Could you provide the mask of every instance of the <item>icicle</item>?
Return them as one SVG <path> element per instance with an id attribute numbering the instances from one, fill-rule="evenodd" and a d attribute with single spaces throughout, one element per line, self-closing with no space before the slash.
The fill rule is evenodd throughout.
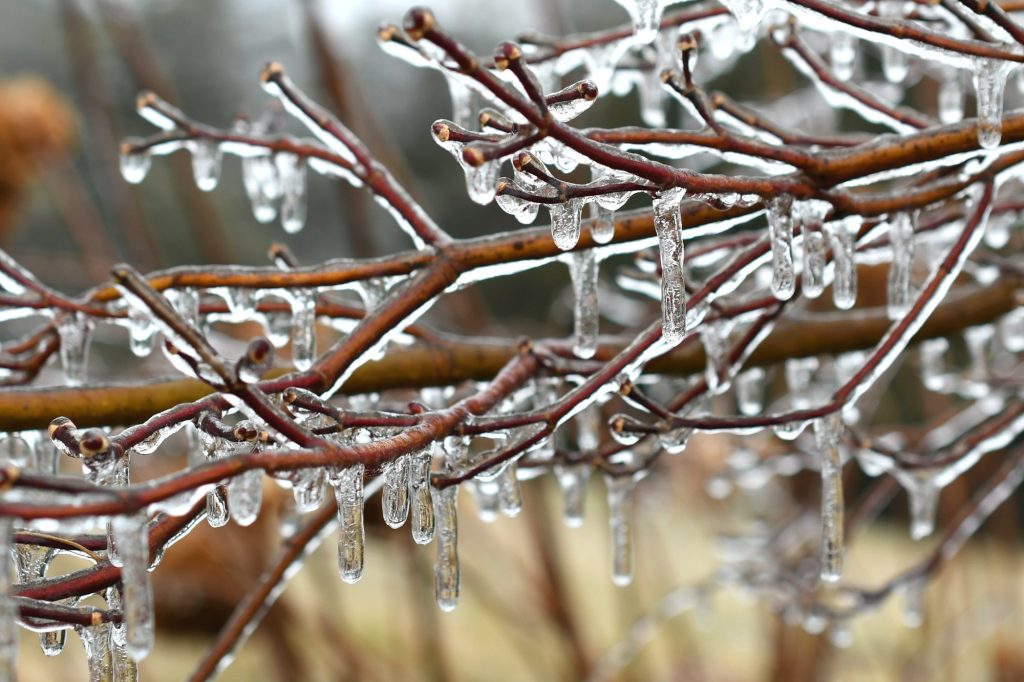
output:
<path id="1" fill-rule="evenodd" d="M 785 374 L 790 397 L 793 407 L 801 409 L 810 407 L 814 401 L 812 393 L 812 383 L 814 372 L 819 368 L 819 360 L 814 356 L 803 358 L 792 358 L 785 361 Z"/>
<path id="2" fill-rule="evenodd" d="M 1024 351 L 1024 308 L 1018 308 L 1006 314 L 1000 321 L 999 326 L 999 332 L 1002 343 L 1007 350 L 1014 353 L 1018 353 Z"/>
<path id="3" fill-rule="evenodd" d="M 516 517 L 522 509 L 522 499 L 520 486 L 517 474 L 517 463 L 513 460 L 502 470 L 497 479 L 499 505 L 503 514 L 508 517 Z"/>
<path id="4" fill-rule="evenodd" d="M 763 405 L 765 371 L 758 367 L 753 367 L 739 374 L 736 379 L 736 400 L 739 411 L 746 416 L 755 416 L 761 413 Z"/>
<path id="5" fill-rule="evenodd" d="M 846 81 L 852 79 L 857 52 L 855 45 L 856 38 L 851 33 L 844 31 L 836 31 L 830 35 L 830 61 L 833 74 L 841 80 Z"/>
<path id="6" fill-rule="evenodd" d="M 667 125 L 665 109 L 665 91 L 660 71 L 656 68 L 645 71 L 636 84 L 639 97 L 641 119 L 645 125 L 651 128 L 663 128 Z"/>
<path id="7" fill-rule="evenodd" d="M 964 337 L 967 347 L 969 358 L 969 363 L 967 374 L 969 380 L 985 384 L 989 379 L 988 348 L 996 330 L 992 325 L 981 325 L 964 330 Z"/>
<path id="8" fill-rule="evenodd" d="M 907 54 L 887 42 L 882 45 L 882 63 L 883 73 L 887 81 L 894 84 L 900 84 L 906 79 L 908 72 Z M 878 13 L 881 18 L 898 21 L 904 18 L 904 0 L 880 0 L 878 4 Z"/>
<path id="9" fill-rule="evenodd" d="M 9 517 L 0 517 L 0 680 L 16 680 L 18 646 L 17 605 L 9 594 L 11 587 L 15 580 L 11 558 L 13 539 L 13 519 Z"/>
<path id="10" fill-rule="evenodd" d="M 656 39 L 664 8 L 665 0 L 616 0 L 629 14 L 632 20 L 634 33 L 633 40 L 635 44 L 650 44 Z"/>
<path id="11" fill-rule="evenodd" d="M 976 94 L 977 108 L 978 142 L 981 147 L 992 150 L 1000 145 L 1002 130 L 1003 94 L 1010 66 L 1000 60 L 986 59 L 977 59 L 975 63 L 973 78 Z"/>
<path id="12" fill-rule="evenodd" d="M 547 205 L 551 221 L 552 238 L 559 249 L 567 251 L 575 247 L 579 239 L 580 233 L 581 215 L 583 203 L 580 198 L 573 198 L 561 203 Z"/>
<path id="13" fill-rule="evenodd" d="M 435 531 L 435 519 L 434 508 L 429 481 L 432 458 L 428 451 L 419 454 L 413 455 L 410 467 L 411 519 L 413 540 L 418 544 L 428 544 L 433 538 Z"/>
<path id="14" fill-rule="evenodd" d="M 224 489 L 219 486 L 207 493 L 207 521 L 211 527 L 218 528 L 227 524 L 230 517 L 228 503 L 226 498 Z"/>
<path id="15" fill-rule="evenodd" d="M 340 524 L 338 545 L 339 567 L 341 578 L 347 583 L 355 583 L 362 577 L 364 565 L 364 550 L 365 536 L 363 516 L 363 493 L 364 465 L 356 464 L 335 473 L 330 483 L 334 486 Z"/>
<path id="16" fill-rule="evenodd" d="M 116 625 L 111 628 L 112 635 L 111 638 L 111 662 L 113 682 L 137 682 L 138 678 L 138 662 L 131 657 L 126 647 L 120 644 L 113 634 L 119 629 Z"/>
<path id="17" fill-rule="evenodd" d="M 959 70 L 954 69 L 946 73 L 940 85 L 938 96 L 938 113 L 940 121 L 945 124 L 953 124 L 961 121 L 964 113 L 963 88 Z"/>
<path id="18" fill-rule="evenodd" d="M 459 75 L 451 74 L 446 71 L 441 71 L 446 75 L 452 107 L 452 119 L 455 124 L 468 130 L 474 124 L 473 103 L 473 92 Z"/>
<path id="19" fill-rule="evenodd" d="M 130 349 L 135 356 L 140 357 L 148 356 L 152 350 L 152 344 L 156 329 L 147 311 L 135 306 L 128 306 L 128 326 L 130 342 Z"/>
<path id="20" fill-rule="evenodd" d="M 227 485 L 228 503 L 231 518 L 241 526 L 248 526 L 255 522 L 259 514 L 262 503 L 262 487 L 263 469 L 247 470 L 230 479 Z"/>
<path id="21" fill-rule="evenodd" d="M 749 34 L 753 33 L 761 22 L 767 12 L 768 8 L 764 0 L 725 0 L 724 4 L 736 19 L 738 25 L 742 33 Z"/>
<path id="22" fill-rule="evenodd" d="M 486 160 L 482 157 L 478 158 L 479 163 L 474 164 L 467 162 L 465 154 L 475 152 L 474 148 L 467 149 L 467 143 L 450 139 L 451 131 L 450 123 L 443 121 L 438 121 L 432 126 L 433 138 L 438 145 L 450 153 L 462 169 L 464 173 L 467 194 L 471 200 L 480 205 L 487 205 L 495 198 L 501 164 L 500 159 Z M 523 221 L 519 214 L 530 210 L 520 204 L 521 200 L 504 194 L 505 198 L 499 201 L 499 205 L 507 212 L 514 214 L 522 223 Z M 456 121 L 456 125 L 463 128 L 469 127 Z"/>
<path id="23" fill-rule="evenodd" d="M 925 578 L 921 577 L 910 578 L 903 586 L 904 600 L 903 622 L 906 627 L 915 629 L 921 627 L 924 621 L 924 612 L 923 593 L 926 582 Z"/>
<path id="24" fill-rule="evenodd" d="M 686 334 L 686 303 L 684 245 L 682 237 L 682 227 L 679 206 L 686 191 L 681 188 L 673 188 L 660 193 L 652 199 L 654 219 L 659 245 L 662 267 L 662 309 L 663 337 L 668 344 L 677 345 Z"/>
<path id="25" fill-rule="evenodd" d="M 409 497 L 411 456 L 406 455 L 386 464 L 384 468 L 384 485 L 382 491 L 382 504 L 384 521 L 392 528 L 399 528 L 404 524 L 409 514 L 410 502 Z"/>
<path id="26" fill-rule="evenodd" d="M 822 482 L 821 505 L 822 530 L 821 535 L 821 579 L 830 582 L 838 581 L 842 574 L 844 555 L 844 507 L 842 483 L 842 463 L 838 447 L 843 428 L 840 412 L 835 412 L 827 416 L 816 419 L 814 423 L 816 440 L 820 453 L 820 465 Z"/>
<path id="27" fill-rule="evenodd" d="M 729 377 L 725 367 L 727 353 L 729 349 L 729 338 L 734 324 L 732 320 L 722 319 L 712 323 L 705 322 L 698 329 L 706 357 L 705 377 L 708 385 L 708 391 L 714 394 L 727 390 L 729 385 Z"/>
<path id="28" fill-rule="evenodd" d="M 93 326 L 92 319 L 80 312 L 71 312 L 64 315 L 58 323 L 58 330 L 60 338 L 60 360 L 65 373 L 67 386 L 79 386 L 85 383 L 87 376 L 87 368 L 88 354 Z"/>
<path id="29" fill-rule="evenodd" d="M 631 476 L 617 476 L 605 475 L 609 513 L 609 520 L 612 543 L 612 580 L 616 586 L 626 586 L 632 582 L 634 574 L 634 544 L 632 518 L 633 493 L 636 482 Z"/>
<path id="30" fill-rule="evenodd" d="M 319 509 L 324 500 L 325 484 L 325 471 L 319 467 L 313 467 L 299 470 L 294 473 L 292 490 L 296 510 L 300 513 L 308 513 Z"/>
<path id="31" fill-rule="evenodd" d="M 152 160 L 149 150 L 139 151 L 130 151 L 131 146 L 136 142 L 129 140 L 122 146 L 120 156 L 120 171 L 125 181 L 132 184 L 139 184 L 144 180 L 151 166 Z"/>
<path id="32" fill-rule="evenodd" d="M 919 540 L 929 536 L 934 531 L 940 487 L 936 483 L 934 473 L 924 470 L 910 470 L 907 475 L 900 479 L 908 492 L 911 523 L 910 533 L 913 540 Z"/>
<path id="33" fill-rule="evenodd" d="M 291 335 L 292 343 L 292 357 L 294 365 L 300 372 L 310 368 L 316 357 L 316 292 L 311 289 L 292 289 L 291 294 L 291 305 L 293 314 Z"/>
<path id="34" fill-rule="evenodd" d="M 608 244 L 614 237 L 615 230 L 614 215 L 614 211 L 602 205 L 598 200 L 589 204 L 591 213 L 591 231 L 594 241 L 599 244 Z"/>
<path id="35" fill-rule="evenodd" d="M 212 140 L 197 140 L 191 144 L 193 177 L 198 188 L 205 193 L 215 189 L 219 180 L 222 161 L 222 152 L 219 144 Z"/>
<path id="36" fill-rule="evenodd" d="M 88 627 L 76 626 L 77 631 L 81 639 L 85 652 L 89 676 L 89 682 L 112 682 L 112 667 L 110 647 L 110 623 L 102 623 Z"/>
<path id="37" fill-rule="evenodd" d="M 574 463 L 555 466 L 555 473 L 563 495 L 563 519 L 566 526 L 572 528 L 577 528 L 583 525 L 587 487 L 591 469 L 587 463 Z"/>
<path id="38" fill-rule="evenodd" d="M 123 610 L 127 653 L 136 661 L 143 659 L 149 654 L 153 644 L 153 597 L 148 575 L 149 559 L 147 520 L 144 514 L 117 516 L 111 520 L 111 526 L 122 562 Z"/>
<path id="39" fill-rule="evenodd" d="M 802 293 L 809 298 L 818 298 L 824 289 L 825 283 L 826 250 L 824 236 L 821 230 L 820 223 L 806 224 L 802 225 L 803 264 L 802 277 Z"/>
<path id="40" fill-rule="evenodd" d="M 830 239 L 833 252 L 834 271 L 833 288 L 833 300 L 836 307 L 844 310 L 852 308 L 856 301 L 857 293 L 857 277 L 856 264 L 854 258 L 854 244 L 855 238 L 860 229 L 862 219 L 858 216 L 851 216 L 838 222 L 830 223 Z"/>
<path id="41" fill-rule="evenodd" d="M 497 519 L 499 508 L 499 490 L 497 481 L 477 478 L 465 483 L 474 499 L 477 509 L 478 517 L 482 522 L 489 523 L 493 522 Z"/>
<path id="42" fill-rule="evenodd" d="M 948 339 L 940 337 L 923 341 L 918 348 L 922 384 L 929 390 L 937 392 L 944 391 L 948 383 L 945 356 L 949 346 Z"/>
<path id="43" fill-rule="evenodd" d="M 436 515 L 437 531 L 437 556 L 435 566 L 435 595 L 438 606 L 442 611 L 451 612 L 457 604 L 460 585 L 460 573 L 458 553 L 458 527 L 457 506 L 458 486 L 450 486 L 442 490 L 434 490 L 433 494 Z"/>
<path id="44" fill-rule="evenodd" d="M 581 358 L 592 358 L 597 349 L 599 324 L 598 289 L 599 268 L 597 256 L 594 248 L 572 253 L 568 257 L 574 297 L 574 354 Z"/>
<path id="45" fill-rule="evenodd" d="M 254 217 L 258 222 L 267 223 L 273 221 L 277 214 L 273 201 L 275 197 L 273 193 L 276 183 L 276 172 L 273 162 L 269 156 L 244 156 L 241 161 L 244 187 L 251 204 Z"/>
<path id="46" fill-rule="evenodd" d="M 887 311 L 889 319 L 894 320 L 901 319 L 909 311 L 913 301 L 911 289 L 911 275 L 914 253 L 914 218 L 910 213 L 900 212 L 892 216 L 889 228 L 889 233 L 893 254 L 888 280 L 887 297 Z"/>
<path id="47" fill-rule="evenodd" d="M 835 647 L 841 649 L 845 649 L 849 648 L 853 645 L 854 640 L 849 623 L 844 620 L 834 620 L 830 626 L 828 635 L 831 644 Z"/>
<path id="48" fill-rule="evenodd" d="M 771 289 L 776 298 L 784 300 L 791 298 L 795 290 L 795 281 L 792 248 L 792 197 L 788 195 L 780 195 L 769 200 L 767 204 L 767 216 L 769 225 L 772 256 L 772 274 Z"/>
<path id="49" fill-rule="evenodd" d="M 288 234 L 294 234 L 302 230 L 305 224 L 307 211 L 306 194 L 306 162 L 293 153 L 280 153 L 274 156 L 282 193 L 281 214 L 282 227 Z"/>

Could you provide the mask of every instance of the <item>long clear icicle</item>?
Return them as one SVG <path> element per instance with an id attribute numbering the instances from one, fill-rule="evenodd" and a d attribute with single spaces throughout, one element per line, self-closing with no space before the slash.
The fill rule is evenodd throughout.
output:
<path id="1" fill-rule="evenodd" d="M 842 574 L 844 555 L 844 505 L 842 485 L 842 462 L 838 447 L 843 427 L 841 419 L 841 413 L 837 411 L 827 416 L 816 419 L 814 423 L 816 440 L 820 453 L 820 464 L 822 484 L 821 503 L 821 579 L 830 582 L 838 581 Z"/>
<path id="2" fill-rule="evenodd" d="M 453 486 L 433 492 L 436 517 L 437 554 L 435 566 L 435 595 L 438 607 L 443 611 L 452 611 L 457 604 L 460 586 L 460 570 L 458 554 L 458 525 L 457 508 L 458 486 Z"/>
<path id="3" fill-rule="evenodd" d="M 616 586 L 625 586 L 633 582 L 635 555 L 632 518 L 633 494 L 636 482 L 631 476 L 617 476 L 605 475 L 609 513 L 609 522 L 612 546 L 612 580 Z"/>
<path id="4" fill-rule="evenodd" d="M 363 513 L 363 494 L 364 464 L 355 464 L 336 473 L 333 482 L 335 490 L 340 525 L 338 545 L 339 567 L 341 578 L 348 583 L 355 583 L 362 577 L 364 565 L 364 551 L 365 535 Z"/>
<path id="5" fill-rule="evenodd" d="M 385 465 L 383 473 L 384 483 L 381 494 L 383 517 L 388 526 L 392 528 L 399 528 L 405 523 L 409 514 L 410 504 L 409 492 L 410 488 L 410 468 L 411 456 L 405 455 Z"/>
<path id="6" fill-rule="evenodd" d="M 316 357 L 316 292 L 311 289 L 296 289 L 291 292 L 292 322 L 291 334 L 293 363 L 297 369 L 304 371 L 311 366 Z"/>
<path id="7" fill-rule="evenodd" d="M 911 277 L 914 255 L 914 218 L 909 212 L 898 212 L 890 218 L 889 234 L 893 255 L 888 277 L 887 290 L 887 311 L 889 319 L 895 320 L 900 319 L 910 310 L 913 300 L 911 288 Z"/>
<path id="8" fill-rule="evenodd" d="M 826 252 L 824 235 L 821 230 L 820 223 L 810 224 L 804 223 L 802 227 L 803 261 L 802 278 L 802 292 L 809 298 L 817 298 L 823 292 L 825 285 Z"/>
<path id="9" fill-rule="evenodd" d="M 248 526 L 255 522 L 259 514 L 262 504 L 262 487 L 263 469 L 256 469 L 244 472 L 232 478 L 227 485 L 228 499 L 228 506 L 231 518 L 241 526 Z"/>
<path id="10" fill-rule="evenodd" d="M 788 195 L 780 195 L 769 200 L 766 206 L 772 257 L 772 270 L 771 289 L 776 298 L 784 300 L 791 298 L 795 290 L 795 280 L 792 249 L 792 197 Z"/>
<path id="11" fill-rule="evenodd" d="M 110 644 L 111 623 L 102 623 L 88 627 L 78 626 L 76 628 L 85 650 L 86 660 L 90 682 L 112 682 L 112 670 Z"/>
<path id="12" fill-rule="evenodd" d="M 153 647 L 154 629 L 153 596 L 148 574 L 149 558 L 147 519 L 144 514 L 115 516 L 110 522 L 122 563 L 123 606 L 125 635 L 125 647 L 129 655 L 137 661 L 147 656 Z"/>
<path id="13" fill-rule="evenodd" d="M 597 255 L 594 249 L 589 249 L 570 254 L 569 264 L 574 296 L 574 353 L 581 358 L 592 358 L 597 349 L 599 325 L 598 286 L 599 269 Z"/>
<path id="14" fill-rule="evenodd" d="M 680 188 L 674 188 L 662 192 L 655 197 L 652 202 L 655 227 L 657 234 L 662 267 L 662 281 L 661 285 L 663 334 L 664 340 L 671 344 L 678 344 L 686 334 L 685 254 L 682 233 L 682 225 L 679 206 L 686 190 Z"/>
<path id="15" fill-rule="evenodd" d="M 84 384 L 87 378 L 87 361 L 93 326 L 92 319 L 80 312 L 72 312 L 64 315 L 57 324 L 60 340 L 60 360 L 65 373 L 67 386 L 79 386 Z"/>

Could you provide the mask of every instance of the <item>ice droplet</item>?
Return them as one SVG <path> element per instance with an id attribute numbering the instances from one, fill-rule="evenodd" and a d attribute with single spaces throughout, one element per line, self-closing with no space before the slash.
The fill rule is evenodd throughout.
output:
<path id="1" fill-rule="evenodd" d="M 912 539 L 919 540 L 929 536 L 934 531 L 940 488 L 935 480 L 934 472 L 926 470 L 913 470 L 900 478 L 908 494 L 911 520 L 910 532 Z"/>
<path id="2" fill-rule="evenodd" d="M 248 526 L 255 522 L 259 514 L 262 503 L 262 487 L 263 469 L 254 469 L 242 473 L 232 478 L 227 484 L 228 504 L 231 518 L 241 526 Z"/>
<path id="3" fill-rule="evenodd" d="M 887 313 L 890 320 L 901 319 L 910 310 L 913 300 L 911 289 L 911 276 L 914 254 L 914 218 L 909 212 L 900 212 L 892 216 L 889 227 L 889 234 L 893 255 L 887 283 Z"/>
<path id="4" fill-rule="evenodd" d="M 767 12 L 767 7 L 764 0 L 725 0 L 724 4 L 734 16 L 742 33 L 751 33 L 758 27 Z"/>
<path id="5" fill-rule="evenodd" d="M 383 517 L 386 523 L 392 528 L 399 528 L 404 524 L 409 514 L 410 504 L 409 496 L 411 456 L 406 455 L 386 464 L 383 471 L 384 482 L 382 493 L 382 501 Z"/>
<path id="6" fill-rule="evenodd" d="M 435 521 L 434 508 L 429 480 L 432 458 L 428 451 L 413 455 L 410 468 L 411 518 L 412 534 L 414 541 L 418 544 L 428 544 L 433 538 L 435 530 Z"/>
<path id="7" fill-rule="evenodd" d="M 674 188 L 659 193 L 652 201 L 654 221 L 658 239 L 662 268 L 662 309 L 663 339 L 673 345 L 678 344 L 685 336 L 686 326 L 685 255 L 679 206 L 686 190 L 680 188 Z"/>
<path id="8" fill-rule="evenodd" d="M 590 358 L 594 356 L 598 345 L 599 319 L 598 290 L 599 269 L 597 255 L 593 248 L 569 254 L 569 265 L 572 282 L 574 299 L 574 354 L 581 358 Z"/>
<path id="9" fill-rule="evenodd" d="M 125 181 L 132 184 L 139 184 L 144 180 L 151 166 L 152 161 L 151 156 L 148 150 L 140 151 L 129 151 L 128 146 L 133 143 L 129 140 L 122 149 L 120 155 L 119 161 L 120 171 Z"/>
<path id="10" fill-rule="evenodd" d="M 295 471 L 292 490 L 296 510 L 300 513 L 308 513 L 319 509 L 324 500 L 325 486 L 325 473 L 323 468 L 317 467 L 311 467 Z"/>
<path id="11" fill-rule="evenodd" d="M 985 149 L 994 149 L 1000 145 L 1002 130 L 1003 95 L 1010 65 L 1000 60 L 988 59 L 979 59 L 975 61 L 973 78 L 976 94 L 977 106 L 978 144 Z"/>
<path id="12" fill-rule="evenodd" d="M 223 487 L 219 486 L 207 493 L 207 522 L 211 527 L 218 528 L 227 524 L 230 518 L 228 504 Z"/>
<path id="13" fill-rule="evenodd" d="M 923 341 L 918 348 L 922 384 L 930 391 L 940 392 L 944 390 L 948 382 L 947 375 L 945 357 L 949 344 L 947 339 L 939 337 Z"/>
<path id="14" fill-rule="evenodd" d="M 288 153 L 280 153 L 275 156 L 275 162 L 282 192 L 281 213 L 282 227 L 286 233 L 294 234 L 302 230 L 305 224 L 307 211 L 306 194 L 307 174 L 305 161 L 294 154 Z"/>
<path id="15" fill-rule="evenodd" d="M 726 368 L 727 355 L 729 348 L 729 340 L 733 325 L 733 321 L 725 318 L 712 322 L 706 322 L 699 327 L 700 338 L 705 352 L 706 358 L 705 376 L 709 392 L 715 394 L 726 390 L 729 385 L 729 378 Z"/>
<path id="16" fill-rule="evenodd" d="M 634 574 L 634 544 L 632 518 L 633 493 L 636 481 L 630 476 L 617 476 L 605 475 L 609 513 L 609 521 L 612 544 L 612 580 L 616 586 L 626 586 L 632 582 Z"/>
<path id="17" fill-rule="evenodd" d="M 339 567 L 342 580 L 350 584 L 359 581 L 363 574 L 365 533 L 363 515 L 363 495 L 364 465 L 359 463 L 338 471 L 332 477 L 331 483 L 334 487 L 340 525 L 338 545 Z"/>
<path id="18" fill-rule="evenodd" d="M 856 301 L 857 293 L 857 278 L 856 263 L 854 259 L 854 245 L 855 237 L 860 229 L 862 218 L 858 216 L 851 216 L 829 224 L 829 235 L 833 253 L 834 272 L 833 285 L 833 301 L 836 307 L 844 310 L 852 308 Z"/>
<path id="19" fill-rule="evenodd" d="M 458 527 L 457 506 L 458 486 L 453 485 L 441 490 L 434 490 L 433 494 L 436 515 L 437 555 L 435 566 L 435 595 L 438 606 L 442 611 L 451 612 L 457 604 L 460 586 L 460 571 L 458 553 Z"/>
<path id="20" fill-rule="evenodd" d="M 561 203 L 547 205 L 551 221 L 552 238 L 559 249 L 567 251 L 575 247 L 579 239 L 580 233 L 582 206 L 582 199 L 574 198 Z"/>
<path id="21" fill-rule="evenodd" d="M 93 322 L 91 318 L 80 312 L 71 312 L 64 315 L 58 323 L 58 331 L 60 338 L 60 358 L 68 386 L 79 386 L 84 384 L 87 378 L 87 361 L 93 326 Z"/>
<path id="22" fill-rule="evenodd" d="M 50 657 L 57 656 L 63 651 L 66 641 L 66 630 L 52 630 L 40 633 L 40 643 L 41 649 L 45 656 Z"/>
<path id="23" fill-rule="evenodd" d="M 821 504 L 821 578 L 828 582 L 838 581 L 842 574 L 844 555 L 844 507 L 842 483 L 842 462 L 838 447 L 843 427 L 841 419 L 841 413 L 837 411 L 827 416 L 816 419 L 814 425 L 817 444 L 820 451 L 820 463 L 822 483 Z"/>
<path id="24" fill-rule="evenodd" d="M 221 171 L 222 161 L 222 151 L 220 145 L 214 140 L 196 140 L 190 146 L 192 154 L 192 167 L 194 179 L 198 189 L 204 192 L 209 192 L 215 189 L 218 183 Z"/>
<path id="25" fill-rule="evenodd" d="M 795 290 L 795 281 L 792 248 L 792 197 L 788 195 L 780 195 L 769 200 L 766 207 L 770 234 L 770 242 L 772 254 L 772 272 L 771 289 L 776 298 L 784 300 L 791 298 Z"/>
<path id="26" fill-rule="evenodd" d="M 135 306 L 128 306 L 128 325 L 130 344 L 130 349 L 136 357 L 147 357 L 152 351 L 153 341 L 157 327 L 152 323 L 150 315 L 144 310 Z"/>
<path id="27" fill-rule="evenodd" d="M 154 635 L 153 612 L 153 596 L 148 574 L 149 556 L 147 521 L 145 514 L 114 516 L 110 522 L 122 564 L 123 608 L 126 650 L 136 662 L 146 657 L 152 648 Z"/>

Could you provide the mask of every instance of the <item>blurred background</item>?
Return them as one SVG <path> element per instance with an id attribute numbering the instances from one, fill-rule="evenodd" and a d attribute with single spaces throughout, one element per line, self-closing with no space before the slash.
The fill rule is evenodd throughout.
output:
<path id="1" fill-rule="evenodd" d="M 1016 499 L 1007 504 L 926 592 L 923 624 L 914 630 L 904 627 L 899 596 L 853 624 L 850 638 L 791 623 L 736 591 L 711 588 L 708 579 L 721 564 L 728 538 L 779 517 L 816 484 L 814 473 L 715 500 L 704 491 L 708 480 L 738 448 L 734 438 L 696 438 L 684 457 L 672 459 L 641 484 L 636 512 L 638 568 L 632 587 L 611 586 L 604 487 L 594 478 L 584 528 L 567 530 L 559 521 L 561 500 L 552 476 L 527 484 L 524 513 L 489 524 L 478 521 L 466 494 L 462 501 L 463 596 L 455 613 L 441 614 L 433 604 L 433 547 L 421 548 L 381 524 L 376 503 L 368 503 L 367 575 L 354 587 L 338 580 L 333 538 L 319 549 L 221 679 L 372 679 L 551 680 L 606 673 L 615 679 L 740 680 L 1024 679 L 1024 579 Z M 254 220 L 235 158 L 226 160 L 219 188 L 208 195 L 195 188 L 187 153 L 156 159 L 145 183 L 131 186 L 121 179 L 116 151 L 122 138 L 155 132 L 134 113 L 136 93 L 151 89 L 199 121 L 226 128 L 240 112 L 255 117 L 270 106 L 256 75 L 269 59 L 283 63 L 294 81 L 357 132 L 444 228 L 458 237 L 512 230 L 518 224 L 493 206 L 480 207 L 466 199 L 460 168 L 428 137 L 431 121 L 451 115 L 444 79 L 386 56 L 376 45 L 376 28 L 382 21 L 399 22 L 408 7 L 404 0 L 219 0 L 203 3 L 168 0 L 33 0 L 0 5 L 0 245 L 47 283 L 72 294 L 104 281 L 111 264 L 127 260 L 143 271 L 178 265 L 212 263 L 267 264 L 267 248 L 274 241 L 285 242 L 304 264 L 332 257 L 374 257 L 409 247 L 407 240 L 366 195 L 310 173 L 309 220 L 297 236 Z M 159 631 L 155 653 L 140 666 L 147 680 L 179 680 L 189 673 L 234 605 L 275 553 L 279 538 L 274 506 L 282 493 L 268 483 L 268 509 L 253 528 L 201 529 L 175 547 L 155 574 Z M 440 329 L 467 334 L 563 336 L 572 326 L 567 271 L 557 264 L 448 296 L 427 320 Z M 595 30 L 627 22 L 626 12 L 611 0 L 436 1 L 432 5 L 445 27 L 484 55 L 498 42 L 531 29 L 553 34 Z M 903 495 L 851 546 L 847 579 L 854 585 L 875 586 L 925 555 L 932 541 L 910 542 Z M 773 50 L 756 49 L 714 84 L 745 100 L 779 101 L 802 82 Z M 878 424 L 915 424 L 952 407 L 919 387 L 909 369 L 875 411 Z M 126 361 L 124 331 L 100 329 L 94 345 L 91 376 L 120 378 L 169 373 L 161 358 Z M 44 659 L 33 637 L 26 636 L 21 654 L 25 679 L 85 679 L 84 663 L 76 636 L 57 659 Z M 636 93 L 600 101 L 580 125 L 638 124 Z M 657 314 L 633 298 L 607 298 L 603 333 Z M 991 468 L 983 465 L 943 493 L 939 520 L 949 519 Z M 791 127 L 831 127 L 833 120 L 815 118 L 823 109 L 784 103 Z M 780 446 L 767 435 L 747 447 L 769 453 Z M 934 86 L 924 82 L 906 96 L 933 99 Z M 850 500 L 863 488 L 858 471 L 846 481 Z M 4 325 L 0 338 L 11 338 L 25 327 Z M 869 274 L 861 306 L 872 302 Z M 60 380 L 56 372 L 41 375 L 42 384 Z M 284 130 L 303 132 L 282 116 Z"/>

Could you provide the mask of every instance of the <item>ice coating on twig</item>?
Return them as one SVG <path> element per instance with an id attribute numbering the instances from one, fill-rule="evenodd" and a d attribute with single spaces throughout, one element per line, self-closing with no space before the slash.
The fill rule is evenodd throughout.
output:
<path id="1" fill-rule="evenodd" d="M 662 267 L 662 309 L 663 337 L 666 342 L 674 345 L 682 340 L 686 332 L 686 299 L 685 260 L 681 218 L 678 208 L 686 190 L 680 188 L 673 188 L 660 193 L 652 199 L 655 228 L 657 233 Z"/>

